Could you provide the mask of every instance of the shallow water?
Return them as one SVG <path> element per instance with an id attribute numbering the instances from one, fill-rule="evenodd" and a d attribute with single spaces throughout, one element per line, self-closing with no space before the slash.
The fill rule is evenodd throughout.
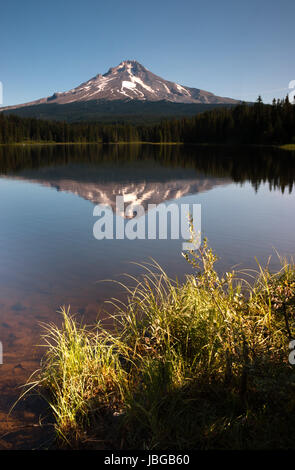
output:
<path id="1" fill-rule="evenodd" d="M 149 203 L 200 203 L 202 208 L 202 231 L 220 258 L 218 265 L 219 270 L 226 270 L 237 264 L 241 267 L 256 267 L 255 255 L 262 264 L 272 255 L 271 267 L 276 269 L 279 265 L 274 248 L 282 255 L 293 255 L 295 251 L 295 193 L 293 187 L 295 176 L 295 158 L 292 153 L 271 149 L 247 149 L 168 146 L 81 146 L 0 147 L 0 340 L 3 345 L 3 363 L 0 367 L 0 385 L 1 389 L 0 414 L 4 428 L 11 429 L 12 424 L 7 418 L 8 407 L 16 395 L 15 387 L 21 384 L 37 366 L 42 350 L 36 346 L 40 341 L 40 321 L 60 321 L 56 312 L 60 305 L 68 305 L 89 323 L 95 320 L 105 300 L 122 294 L 117 285 L 100 281 L 107 279 L 122 279 L 122 273 L 137 274 L 143 271 L 131 261 L 142 263 L 154 257 L 171 276 L 182 278 L 192 271 L 181 255 L 182 240 L 96 240 L 93 235 L 93 209 L 97 203 L 107 203 L 114 209 L 115 195 L 124 195 L 125 200 L 142 203 L 146 211 Z M 24 420 L 26 409 L 18 414 L 18 424 Z"/>

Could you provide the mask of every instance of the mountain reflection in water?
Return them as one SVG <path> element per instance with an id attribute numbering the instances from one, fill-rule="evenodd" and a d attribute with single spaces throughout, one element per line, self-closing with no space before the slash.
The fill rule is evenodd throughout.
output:
<path id="1" fill-rule="evenodd" d="M 25 146 L 0 148 L 0 175 L 42 184 L 54 188 L 59 191 L 68 191 L 96 204 L 107 204 L 114 208 L 115 195 L 123 195 L 126 202 L 141 204 L 159 204 L 169 200 L 178 199 L 187 195 L 207 191 L 218 185 L 223 185 L 231 182 L 240 183 L 250 182 L 257 191 L 261 183 L 268 183 L 270 189 L 276 189 L 292 191 L 295 175 L 295 160 L 288 153 L 276 149 L 254 148 L 189 147 L 175 146 L 123 145 L 119 146 L 72 145 L 74 146 Z"/>

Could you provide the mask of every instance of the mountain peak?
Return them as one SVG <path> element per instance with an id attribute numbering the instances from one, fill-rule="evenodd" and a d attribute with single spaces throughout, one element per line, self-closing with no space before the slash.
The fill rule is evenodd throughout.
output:
<path id="1" fill-rule="evenodd" d="M 125 71 L 129 71 L 133 73 L 137 73 L 140 71 L 147 71 L 147 69 L 137 61 L 135 60 L 125 60 L 115 67 L 111 67 L 105 75 L 103 76 L 107 76 L 112 73 L 121 73 Z"/>
<path id="2" fill-rule="evenodd" d="M 119 66 L 126 65 L 138 65 L 143 66 L 136 60 L 126 60 L 122 61 L 119 65 Z"/>
<path id="3" fill-rule="evenodd" d="M 157 101 L 166 101 L 176 103 L 188 103 L 221 104 L 225 103 L 234 104 L 238 102 L 232 99 L 219 97 L 209 92 L 195 88 L 188 87 L 164 79 L 151 72 L 136 60 L 123 60 L 119 65 L 112 67 L 103 75 L 100 73 L 75 88 L 65 92 L 56 92 L 51 96 L 32 102 L 17 106 L 9 107 L 9 109 L 16 109 L 20 107 L 49 103 L 64 104 L 76 102 L 84 102 L 94 100 L 112 101 L 117 100 L 127 100 L 156 102 Z"/>

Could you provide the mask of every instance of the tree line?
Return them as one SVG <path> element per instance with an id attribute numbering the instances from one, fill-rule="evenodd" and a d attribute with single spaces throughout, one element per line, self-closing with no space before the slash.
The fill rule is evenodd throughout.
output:
<path id="1" fill-rule="evenodd" d="M 101 122 L 82 122 L 72 123 L 31 118 L 24 118 L 11 114 L 0 113 L 0 143 L 4 144 L 28 142 L 46 142 L 67 143 L 71 142 L 80 143 L 88 142 L 92 143 L 131 142 L 173 142 L 196 143 L 237 144 L 274 144 L 295 143 L 295 106 L 290 103 L 288 98 L 281 100 L 273 100 L 272 104 L 264 104 L 260 96 L 254 104 L 243 103 L 231 108 L 220 108 L 201 113 L 193 117 L 188 117 L 180 119 L 167 119 L 158 124 L 140 125 L 133 125 L 129 123 L 118 123 L 108 124 Z"/>

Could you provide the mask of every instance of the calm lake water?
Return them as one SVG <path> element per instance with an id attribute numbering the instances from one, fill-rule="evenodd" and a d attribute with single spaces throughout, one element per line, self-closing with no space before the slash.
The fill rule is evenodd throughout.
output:
<path id="1" fill-rule="evenodd" d="M 202 231 L 220 258 L 218 265 L 219 270 L 226 270 L 237 264 L 241 267 L 256 267 L 255 256 L 262 263 L 266 262 L 269 255 L 273 255 L 271 266 L 275 269 L 279 265 L 273 248 L 283 255 L 295 255 L 295 156 L 291 153 L 273 149 L 246 149 L 167 146 L 57 146 L 0 148 L 0 339 L 3 345 L 4 363 L 0 368 L 0 386 L 4 394 L 23 381 L 35 367 L 41 353 L 34 345 L 39 343 L 40 327 L 38 321 L 60 321 L 56 311 L 61 305 L 68 305 L 89 323 L 94 321 L 104 301 L 121 293 L 117 285 L 98 281 L 106 279 L 124 280 L 123 273 L 138 274 L 143 271 L 131 261 L 142 263 L 154 257 L 172 277 L 184 278 L 191 270 L 181 255 L 181 240 L 96 240 L 93 235 L 93 209 L 97 203 L 107 203 L 113 207 L 116 195 L 124 195 L 126 200 L 140 202 L 146 208 L 149 203 L 199 203 L 202 207 Z M 8 401 L 1 402 L 3 415 Z"/>

